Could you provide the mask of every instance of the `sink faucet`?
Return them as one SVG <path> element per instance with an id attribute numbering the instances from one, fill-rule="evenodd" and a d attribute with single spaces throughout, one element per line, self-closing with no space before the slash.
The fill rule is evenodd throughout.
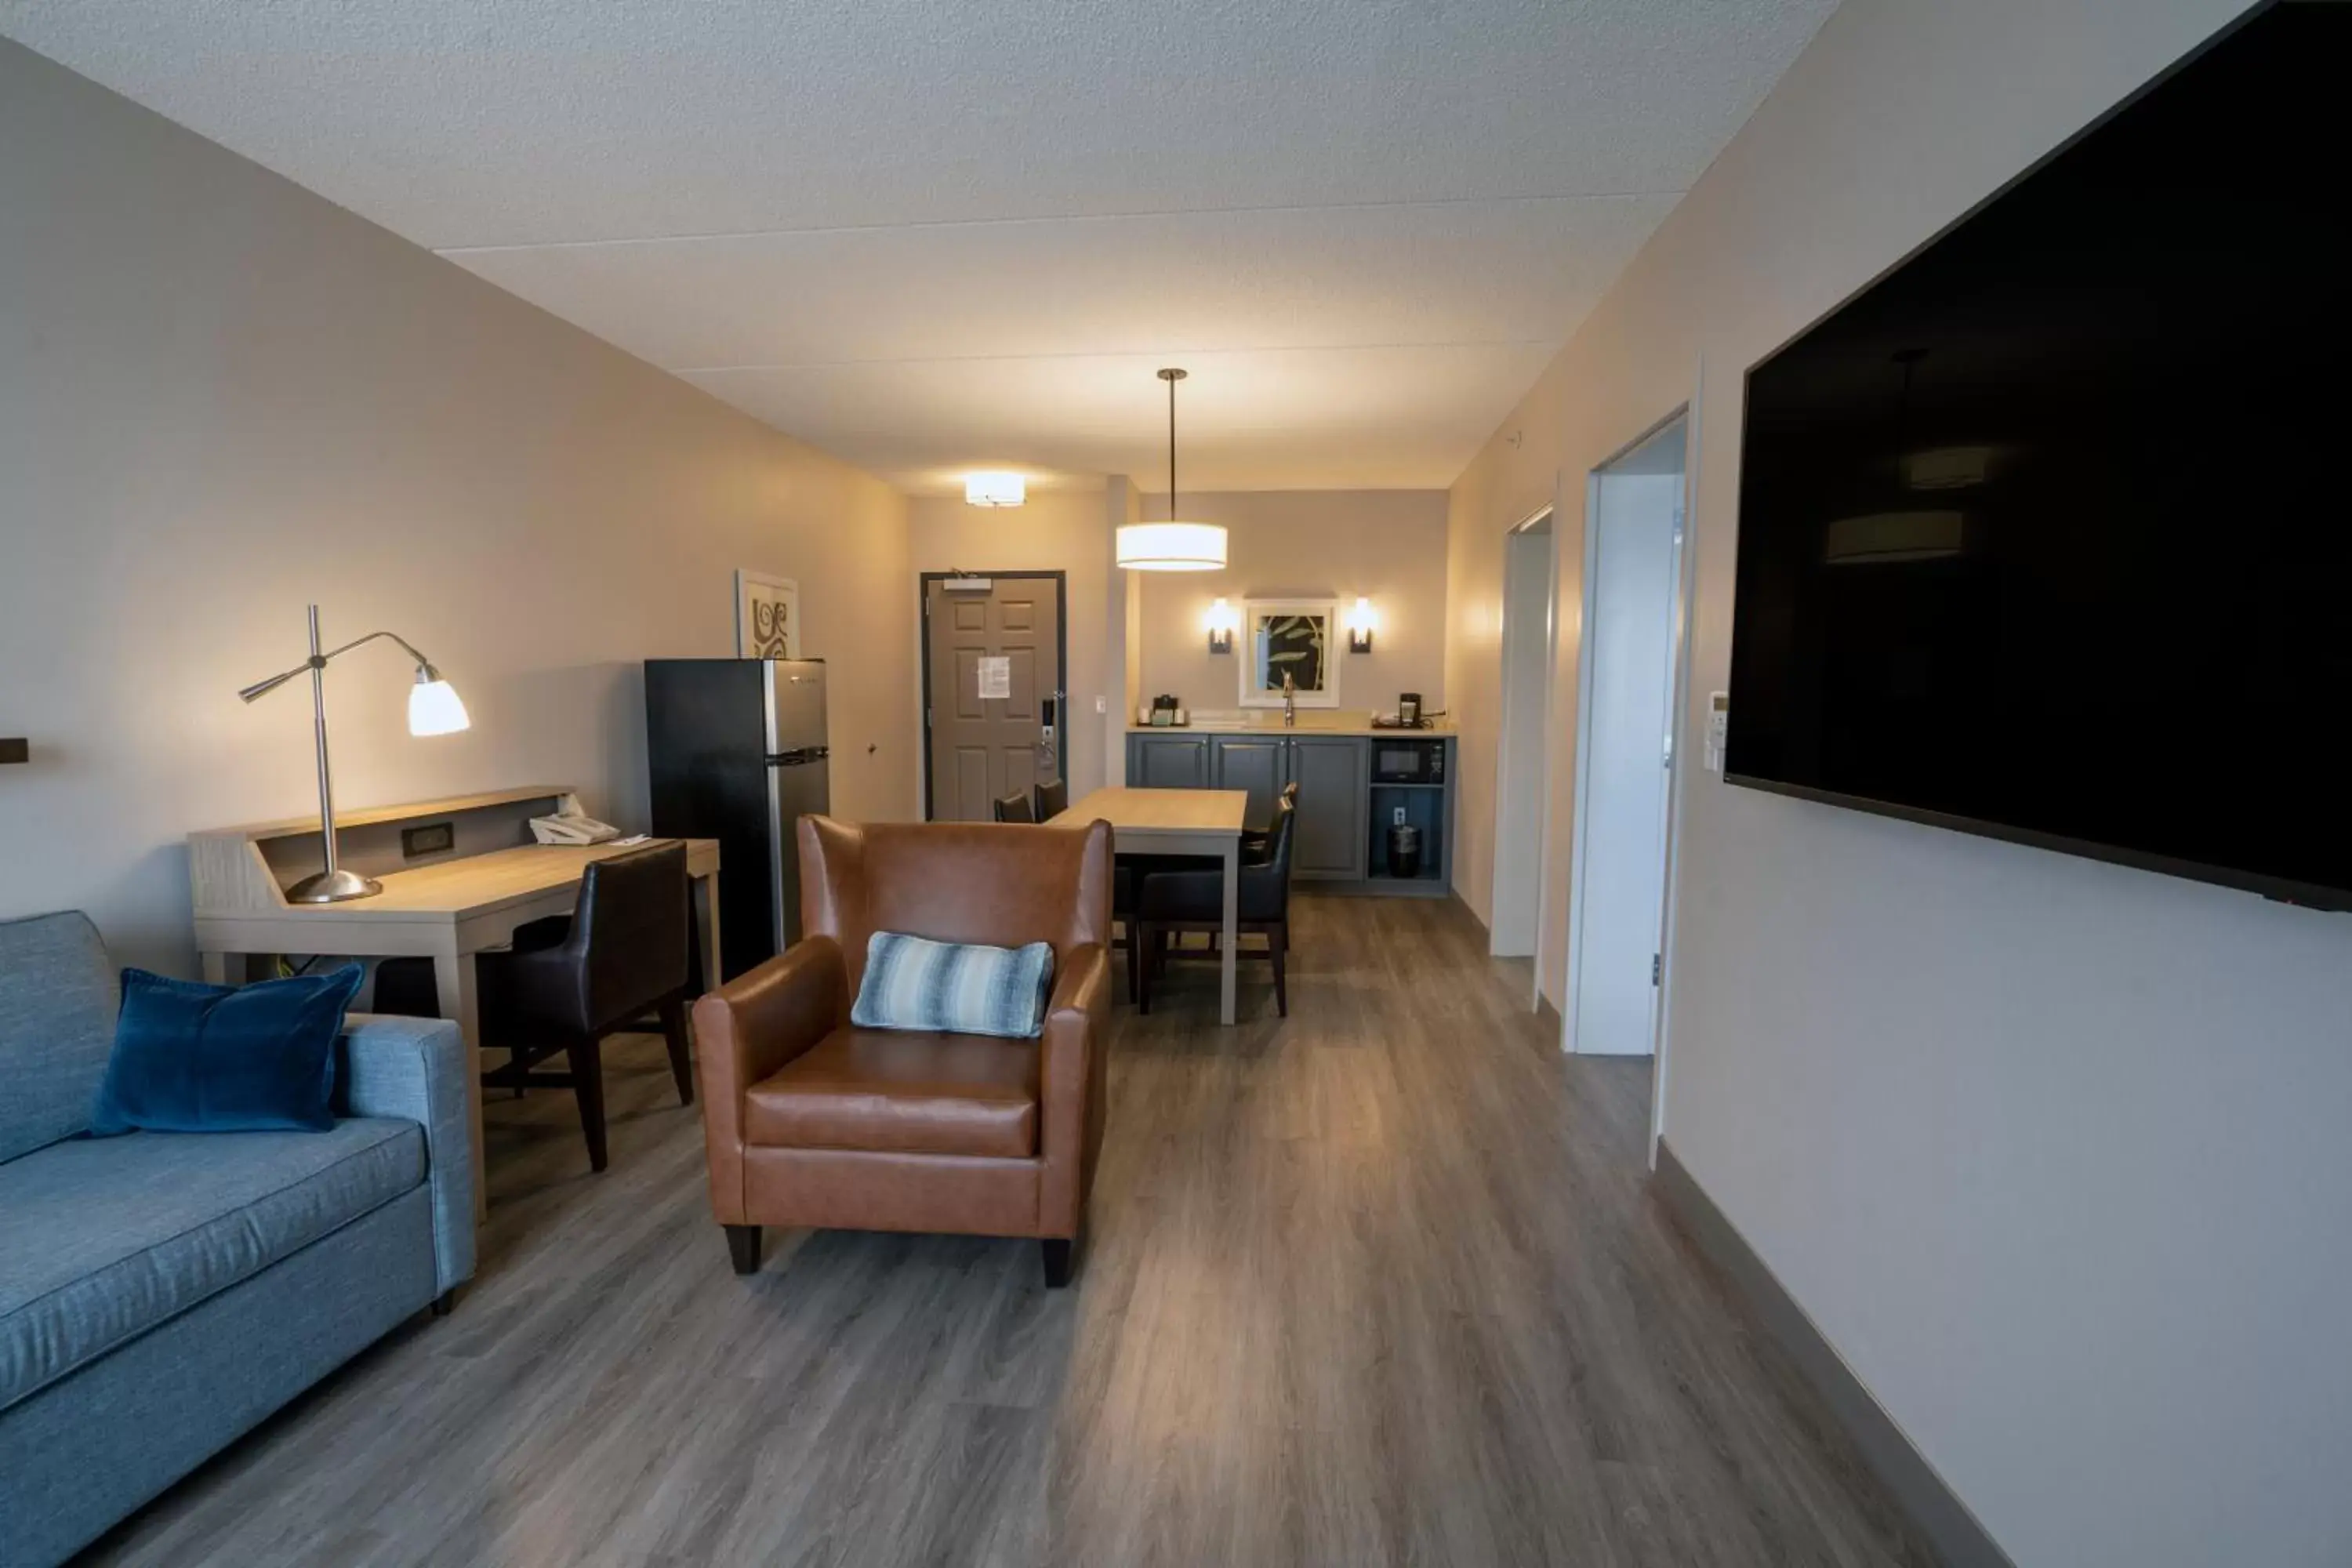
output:
<path id="1" fill-rule="evenodd" d="M 1294 678 L 1287 669 L 1283 674 L 1284 727 L 1296 727 L 1296 692 Z"/>

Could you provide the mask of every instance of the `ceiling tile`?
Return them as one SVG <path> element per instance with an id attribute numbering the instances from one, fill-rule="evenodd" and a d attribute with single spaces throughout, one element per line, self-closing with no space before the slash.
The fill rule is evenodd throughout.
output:
<path id="1" fill-rule="evenodd" d="M 989 460 L 1051 476 L 1156 471 L 1161 459 L 1159 363 L 1186 363 L 1187 447 L 1209 489 L 1445 486 L 1832 11 L 1833 0 L 0 0 L 0 31 L 793 433 L 911 486 Z"/>
<path id="2" fill-rule="evenodd" d="M 1478 197 L 1684 191 L 1832 10 L 1835 0 L 1291 0 L 1263 5 L 1220 0 L 830 0 L 680 5 L 672 0 L 0 0 L 0 31 L 432 247 L 923 221 Z"/>
<path id="3" fill-rule="evenodd" d="M 1048 480 L 1129 473 L 1150 493 L 1165 491 L 1167 390 L 1154 374 L 1167 355 L 1102 355 L 688 373 L 686 378 L 765 421 L 795 433 L 915 492 L 946 493 L 964 468 L 1013 468 Z M 1445 488 L 1555 352 L 1550 344 L 1329 348 L 1188 354 L 1178 395 L 1180 489 Z"/>
<path id="4" fill-rule="evenodd" d="M 881 360 L 1394 343 L 1561 340 L 1673 205 L 1668 196 L 1470 203 L 856 229 L 741 237 L 457 252 L 453 258 L 495 282 L 667 368 L 819 364 Z"/>

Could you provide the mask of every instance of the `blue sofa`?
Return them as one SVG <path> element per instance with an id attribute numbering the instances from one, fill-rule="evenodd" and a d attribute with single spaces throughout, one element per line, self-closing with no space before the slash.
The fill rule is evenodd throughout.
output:
<path id="1" fill-rule="evenodd" d="M 465 1055 L 456 1026 L 438 1020 L 352 1016 L 339 1051 L 337 1124 L 331 1131 L 81 1137 L 110 1054 L 117 1001 L 117 979 L 95 929 L 80 913 L 0 922 L 0 1568 L 37 1568 L 60 1562 L 395 1325 L 436 1302 L 473 1271 L 474 1224 Z"/>

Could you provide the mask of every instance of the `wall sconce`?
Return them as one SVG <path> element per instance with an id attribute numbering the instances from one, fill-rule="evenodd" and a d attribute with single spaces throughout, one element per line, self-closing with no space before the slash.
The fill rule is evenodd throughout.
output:
<path id="1" fill-rule="evenodd" d="M 1233 650 L 1234 637 L 1239 620 L 1225 598 L 1220 597 L 1214 600 L 1204 618 L 1209 651 L 1212 655 L 1229 655 Z"/>
<path id="2" fill-rule="evenodd" d="M 1352 653 L 1360 654 L 1371 652 L 1378 617 L 1365 596 L 1358 596 L 1346 618 L 1346 625 L 1349 634 L 1349 650 Z"/>

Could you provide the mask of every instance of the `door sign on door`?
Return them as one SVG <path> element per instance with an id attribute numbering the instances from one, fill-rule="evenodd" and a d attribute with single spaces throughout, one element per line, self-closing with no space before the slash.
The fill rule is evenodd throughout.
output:
<path id="1" fill-rule="evenodd" d="M 982 700 L 996 699 L 1002 700 L 1010 698 L 1010 673 L 1012 659 L 1008 657 L 984 657 L 977 658 L 977 697 Z"/>

